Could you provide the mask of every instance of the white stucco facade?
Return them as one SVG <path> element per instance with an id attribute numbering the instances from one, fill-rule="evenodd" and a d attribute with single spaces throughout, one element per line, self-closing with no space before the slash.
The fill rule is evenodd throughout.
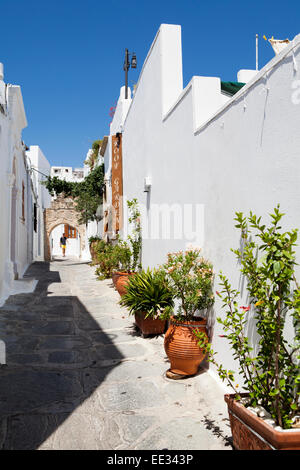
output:
<path id="1" fill-rule="evenodd" d="M 31 171 L 31 176 L 34 190 L 37 198 L 36 205 L 36 214 L 33 214 L 36 219 L 33 229 L 33 260 L 38 261 L 44 261 L 44 248 L 45 244 L 44 237 L 44 210 L 50 206 L 51 202 L 51 196 L 46 188 L 42 183 L 45 179 L 45 177 L 50 175 L 50 171 L 51 167 L 50 164 L 45 156 L 39 146 L 30 146 L 30 149 L 26 152 L 27 158 L 30 163 Z"/>
<path id="2" fill-rule="evenodd" d="M 0 210 L 2 221 L 0 232 L 0 306 L 10 294 L 31 291 L 35 285 L 35 280 L 23 279 L 23 275 L 31 262 L 36 259 L 37 237 L 42 236 L 43 230 L 42 225 L 36 233 L 34 230 L 34 206 L 38 207 L 41 201 L 45 201 L 45 194 L 41 188 L 39 181 L 32 176 L 32 161 L 26 153 L 27 148 L 22 141 L 22 131 L 27 125 L 26 117 L 21 90 L 19 86 L 5 84 L 2 63 L 0 69 L 0 156 L 1 160 L 0 183 Z"/>
<path id="3" fill-rule="evenodd" d="M 178 25 L 161 25 L 144 63 L 137 86 L 126 117 L 121 127 L 114 124 L 111 129 L 111 134 L 122 131 L 123 137 L 123 186 L 125 199 L 137 198 L 143 210 L 143 226 L 149 229 L 155 211 L 163 211 L 160 228 L 171 214 L 171 236 L 153 236 L 151 230 L 143 233 L 142 267 L 154 267 L 164 263 L 168 252 L 184 249 L 191 243 L 202 248 L 203 255 L 213 263 L 216 276 L 214 289 L 218 290 L 218 273 L 221 271 L 228 276 L 234 287 L 241 290 L 241 306 L 247 301 L 245 288 L 234 254 L 229 250 L 240 247 L 240 237 L 234 221 L 235 211 L 243 212 L 248 215 L 250 210 L 268 220 L 268 215 L 278 203 L 286 215 L 283 220 L 283 229 L 300 228 L 299 191 L 300 162 L 299 158 L 300 140 L 299 128 L 300 116 L 300 36 L 296 37 L 281 53 L 277 55 L 260 71 L 239 71 L 237 80 L 247 83 L 240 91 L 230 98 L 222 94 L 220 77 L 193 77 L 184 90 L 182 83 L 181 30 Z M 217 322 L 214 326 L 213 348 L 219 352 L 225 367 L 236 369 L 226 342 L 218 336 L 223 333 Z M 215 316 L 225 315 L 217 299 L 214 309 Z M 105 168 L 108 179 L 111 159 L 108 148 Z M 250 319 L 248 326 L 250 337 L 254 336 L 254 321 Z M 151 182 L 149 190 L 145 193 L 145 177 Z M 296 255 L 300 261 L 300 251 L 298 247 Z M 174 213 L 183 217 L 172 219 Z"/>
<path id="4" fill-rule="evenodd" d="M 79 182 L 83 180 L 85 175 L 85 168 L 74 168 L 66 166 L 53 166 L 52 165 L 50 175 L 51 173 L 51 177 L 57 177 L 60 179 L 70 182 Z"/>

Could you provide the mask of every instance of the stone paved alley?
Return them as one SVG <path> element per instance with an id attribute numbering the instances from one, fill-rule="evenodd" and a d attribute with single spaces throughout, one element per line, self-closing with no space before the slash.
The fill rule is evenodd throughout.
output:
<path id="1" fill-rule="evenodd" d="M 0 310 L 0 339 L 6 343 L 7 364 L 0 367 L 0 449 L 107 449 L 193 450 L 197 449 L 232 450 L 230 443 L 230 430 L 223 392 L 209 374 L 204 372 L 195 377 L 180 381 L 172 381 L 164 376 L 169 366 L 163 347 L 163 337 L 142 338 L 135 329 L 133 319 L 118 304 L 119 296 L 112 286 L 111 281 L 97 281 L 93 267 L 75 260 L 58 258 L 53 263 L 34 263 L 25 275 L 37 279 L 38 283 L 34 293 L 11 296 Z"/>

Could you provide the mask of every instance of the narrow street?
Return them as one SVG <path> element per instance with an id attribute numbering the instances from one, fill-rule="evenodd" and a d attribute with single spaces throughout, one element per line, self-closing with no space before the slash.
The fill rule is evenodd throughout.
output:
<path id="1" fill-rule="evenodd" d="M 180 381 L 169 380 L 164 375 L 169 366 L 163 347 L 163 337 L 142 338 L 135 328 L 133 319 L 118 305 L 119 295 L 113 288 L 110 280 L 97 281 L 93 267 L 74 259 L 57 258 L 53 263 L 35 262 L 26 273 L 26 277 L 37 279 L 38 283 L 34 293 L 11 296 L 0 310 L 0 340 L 5 341 L 7 365 L 0 366 L 0 449 L 53 449 L 57 450 L 80 449 L 140 449 L 168 450 L 221 449 L 232 450 L 229 439 L 231 435 L 226 407 L 223 398 L 223 392 L 208 373 L 202 372 L 196 377 Z"/>

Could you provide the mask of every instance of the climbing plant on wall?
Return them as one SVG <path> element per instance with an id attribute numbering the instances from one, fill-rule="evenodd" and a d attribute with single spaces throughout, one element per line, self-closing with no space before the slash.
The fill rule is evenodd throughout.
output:
<path id="1" fill-rule="evenodd" d="M 104 179 L 104 166 L 103 164 L 96 167 L 80 182 L 70 182 L 62 180 L 57 177 L 48 177 L 43 183 L 52 196 L 63 194 L 66 197 L 72 197 L 76 203 L 75 207 L 79 214 L 79 223 L 87 223 L 94 220 L 99 220 L 100 218 L 97 212 L 98 207 L 102 204 Z"/>

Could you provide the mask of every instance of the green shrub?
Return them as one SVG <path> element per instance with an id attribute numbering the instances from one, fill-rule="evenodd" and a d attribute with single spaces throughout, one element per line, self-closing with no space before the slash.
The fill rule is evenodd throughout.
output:
<path id="1" fill-rule="evenodd" d="M 241 213 L 236 213 L 236 226 L 241 232 L 242 248 L 233 251 L 240 265 L 240 270 L 246 281 L 249 301 L 247 306 L 239 306 L 237 299 L 241 293 L 232 288 L 228 280 L 222 273 L 220 274 L 221 288 L 218 294 L 226 311 L 225 319 L 217 318 L 224 330 L 224 335 L 229 341 L 233 356 L 239 363 L 239 373 L 243 379 L 242 390 L 249 392 L 249 406 L 262 406 L 270 413 L 276 424 L 286 429 L 290 428 L 293 420 L 300 412 L 300 288 L 297 283 L 294 272 L 296 263 L 294 247 L 297 239 L 297 229 L 286 232 L 281 232 L 280 222 L 283 215 L 277 206 L 271 216 L 272 220 L 269 227 L 261 223 L 261 218 L 251 213 L 247 218 Z M 201 346 L 207 348 L 209 359 L 216 367 L 220 377 L 232 387 L 238 399 L 239 384 L 236 384 L 234 371 L 225 369 L 216 359 L 217 354 L 212 349 L 206 338 L 199 336 Z M 254 349 L 251 340 L 246 334 L 247 325 L 250 312 L 254 312 L 257 332 L 259 336 L 258 346 Z M 294 327 L 294 339 L 288 342 L 285 333 L 285 325 L 288 315 L 292 319 Z"/>
<path id="2" fill-rule="evenodd" d="M 167 261 L 163 266 L 172 289 L 174 297 L 179 301 L 178 311 L 176 313 L 177 317 L 187 320 L 192 320 L 197 311 L 208 308 L 213 305 L 214 301 L 213 288 L 213 281 L 214 277 L 212 264 L 200 256 L 200 250 L 196 249 L 189 250 L 173 253 L 169 253 Z M 165 312 L 171 314 L 172 312 Z"/>
<path id="3" fill-rule="evenodd" d="M 116 253 L 115 246 L 102 240 L 97 243 L 95 248 L 96 254 L 96 261 L 97 267 L 95 271 L 97 275 L 99 280 L 107 279 L 112 277 L 112 273 L 118 268 L 119 263 L 116 257 Z"/>
<path id="4" fill-rule="evenodd" d="M 173 308 L 174 305 L 172 291 L 167 280 L 165 273 L 161 270 L 152 270 L 148 269 L 147 271 L 143 270 L 130 277 L 126 287 L 127 291 L 120 301 L 120 304 L 128 308 L 130 314 L 135 314 L 139 312 L 146 312 L 145 318 L 146 317 L 158 318 L 166 308 Z"/>
<path id="5" fill-rule="evenodd" d="M 101 237 L 97 236 L 91 236 L 91 238 L 90 236 L 88 240 L 89 244 L 90 246 L 92 242 L 93 243 L 101 240 Z"/>

